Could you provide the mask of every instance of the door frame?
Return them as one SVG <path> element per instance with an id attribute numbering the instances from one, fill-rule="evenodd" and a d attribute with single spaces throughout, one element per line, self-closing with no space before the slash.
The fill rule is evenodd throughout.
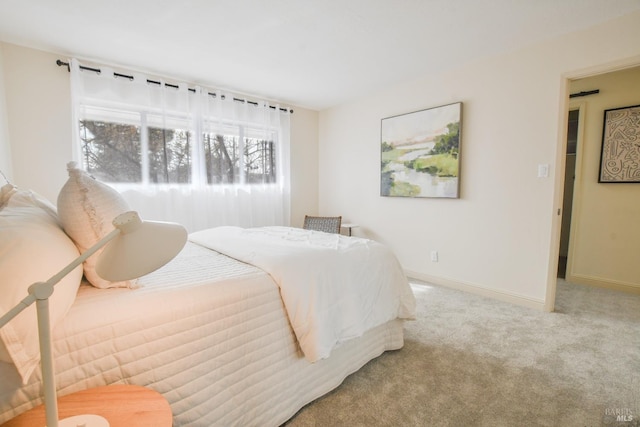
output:
<path id="1" fill-rule="evenodd" d="M 569 95 L 571 81 L 579 79 L 622 70 L 628 68 L 640 66 L 640 55 L 619 60 L 561 74 L 560 79 L 560 96 L 558 114 L 558 126 L 554 173 L 553 209 L 551 215 L 550 245 L 547 272 L 547 282 L 544 305 L 544 311 L 553 312 L 555 308 L 558 263 L 560 240 L 561 216 L 564 193 L 564 177 L 567 135 L 568 113 L 571 102 Z M 571 244 L 571 235 L 569 253 L 572 253 Z M 572 222 L 576 213 L 572 212 Z M 574 188 L 574 203 L 575 201 L 575 186 Z M 579 237 L 573 236 L 574 240 Z"/>

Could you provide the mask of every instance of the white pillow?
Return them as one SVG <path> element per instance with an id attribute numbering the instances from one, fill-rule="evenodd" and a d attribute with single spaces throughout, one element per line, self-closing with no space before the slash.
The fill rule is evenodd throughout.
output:
<path id="1" fill-rule="evenodd" d="M 54 205 L 32 192 L 12 189 L 4 186 L 0 195 L 0 316 L 4 314 L 15 306 L 28 295 L 28 289 L 31 284 L 47 280 L 64 268 L 80 255 L 74 244 L 57 223 Z M 40 359 L 35 302 L 0 329 L 0 360 L 15 365 L 24 383 L 28 381 L 31 374 L 38 366 Z M 82 267 L 78 267 L 56 284 L 53 295 L 49 298 L 51 328 L 62 320 L 73 303 L 82 277 Z"/>
<path id="2" fill-rule="evenodd" d="M 70 162 L 67 166 L 69 177 L 59 194 L 57 202 L 59 220 L 67 234 L 72 238 L 81 253 L 87 250 L 114 229 L 112 222 L 115 217 L 130 210 L 128 204 L 116 190 L 96 180 L 84 171 L 78 168 L 74 162 Z M 102 248 L 84 262 L 84 273 L 87 280 L 97 288 L 131 287 L 131 281 L 111 282 L 103 279 L 96 273 L 95 267 Z"/>

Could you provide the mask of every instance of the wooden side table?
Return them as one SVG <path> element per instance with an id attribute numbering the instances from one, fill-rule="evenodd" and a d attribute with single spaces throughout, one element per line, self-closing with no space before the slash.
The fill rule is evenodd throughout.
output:
<path id="1" fill-rule="evenodd" d="M 85 390 L 58 398 L 58 405 L 59 419 L 84 414 L 92 414 L 99 415 L 107 419 L 111 427 L 172 427 L 172 414 L 169 404 L 161 394 L 149 388 L 133 385 L 110 385 Z M 5 423 L 0 427 L 45 427 L 45 413 L 43 405 L 39 405 Z"/>

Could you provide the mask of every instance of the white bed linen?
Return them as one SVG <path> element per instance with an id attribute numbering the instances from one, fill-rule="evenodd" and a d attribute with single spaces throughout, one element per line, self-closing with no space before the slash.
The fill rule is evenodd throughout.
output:
<path id="1" fill-rule="evenodd" d="M 412 319 L 415 312 L 415 300 L 404 273 L 394 254 L 385 246 L 373 240 L 287 227 L 274 227 L 244 228 L 227 226 L 214 228 L 192 233 L 189 238 L 194 242 L 260 268 L 270 274 L 279 287 L 292 326 L 305 357 L 312 362 L 329 357 L 333 348 L 344 341 L 360 336 L 369 329 L 396 318 Z"/>
<path id="2" fill-rule="evenodd" d="M 141 279 L 139 289 L 98 289 L 83 284 L 74 304 L 61 325 L 53 331 L 54 356 L 59 393 L 63 395 L 91 387 L 116 383 L 137 384 L 155 389 L 166 397 L 172 408 L 175 426 L 277 426 L 295 414 L 301 407 L 339 385 L 344 378 L 384 351 L 402 347 L 402 321 L 396 320 L 381 325 L 359 338 L 347 342 L 335 350 L 330 358 L 311 364 L 303 357 L 290 326 L 277 285 L 261 270 L 188 242 L 183 253 L 162 269 Z M 39 370 L 24 387 L 14 366 L 0 362 L 0 423 L 42 402 Z"/>

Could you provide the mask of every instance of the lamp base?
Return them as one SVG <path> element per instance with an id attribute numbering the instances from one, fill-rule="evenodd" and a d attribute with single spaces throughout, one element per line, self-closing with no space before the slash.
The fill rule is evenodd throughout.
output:
<path id="1" fill-rule="evenodd" d="M 103 417 L 98 415 L 88 414 L 83 414 L 59 420 L 58 425 L 60 427 L 109 427 L 109 422 Z"/>

